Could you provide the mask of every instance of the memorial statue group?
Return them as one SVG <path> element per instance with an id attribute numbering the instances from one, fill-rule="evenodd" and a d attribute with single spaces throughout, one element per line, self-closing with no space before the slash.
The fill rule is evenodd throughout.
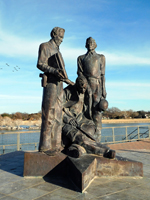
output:
<path id="1" fill-rule="evenodd" d="M 100 142 L 102 123 L 102 111 L 106 110 L 108 106 L 108 102 L 106 101 L 105 78 L 105 59 L 104 55 L 94 52 L 97 45 L 95 41 L 92 37 L 87 38 L 86 43 L 87 53 L 78 57 L 77 62 L 78 67 L 77 72 L 78 76 L 75 83 L 69 80 L 65 68 L 64 62 L 61 54 L 59 50 L 59 46 L 63 40 L 65 30 L 56 26 L 51 32 L 51 37 L 50 41 L 41 44 L 39 48 L 37 67 L 39 69 L 44 73 L 39 75 L 42 79 L 43 92 L 42 109 L 42 120 L 40 140 L 39 147 L 39 151 L 45 153 L 50 156 L 54 156 L 61 151 L 69 156 L 77 158 L 85 154 L 92 154 L 101 155 L 108 158 L 115 158 L 115 151 L 109 149 L 106 145 L 102 145 Z M 63 89 L 63 82 L 68 83 L 67 87 Z"/>

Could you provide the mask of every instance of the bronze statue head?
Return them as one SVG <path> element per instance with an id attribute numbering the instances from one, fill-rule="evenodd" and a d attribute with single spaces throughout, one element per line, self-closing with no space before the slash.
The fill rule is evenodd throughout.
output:
<path id="1" fill-rule="evenodd" d="M 91 51 L 94 50 L 97 46 L 97 45 L 95 41 L 92 37 L 88 37 L 90 38 L 87 38 L 85 47 L 89 50 L 87 51 Z"/>
<path id="2" fill-rule="evenodd" d="M 85 77 L 83 76 L 79 76 L 76 80 L 76 84 L 78 92 L 84 94 L 87 88 L 88 83 Z"/>
<path id="3" fill-rule="evenodd" d="M 99 110 L 101 111 L 105 111 L 108 107 L 108 101 L 105 99 L 101 99 L 99 103 Z"/>
<path id="4" fill-rule="evenodd" d="M 50 34 L 52 38 L 58 47 L 60 47 L 58 46 L 62 43 L 64 36 L 64 34 L 65 30 L 64 29 L 59 27 L 54 27 L 56 28 L 53 28 Z"/>

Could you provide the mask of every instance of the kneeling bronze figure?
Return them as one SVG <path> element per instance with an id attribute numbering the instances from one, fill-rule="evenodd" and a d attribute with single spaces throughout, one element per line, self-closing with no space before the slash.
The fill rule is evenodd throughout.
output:
<path id="1" fill-rule="evenodd" d="M 92 93 L 87 81 L 85 77 L 83 76 L 79 76 L 76 80 L 76 81 L 75 85 L 70 85 L 65 88 L 63 97 L 64 101 L 63 110 L 63 118 L 62 137 L 62 141 L 65 148 L 65 152 L 70 156 L 75 157 L 79 157 L 84 154 L 90 154 L 103 155 L 104 157 L 113 158 L 115 157 L 115 151 L 111 150 L 107 146 L 102 144 L 96 140 L 95 136 L 96 128 L 95 124 L 92 119 L 91 113 L 92 97 Z"/>

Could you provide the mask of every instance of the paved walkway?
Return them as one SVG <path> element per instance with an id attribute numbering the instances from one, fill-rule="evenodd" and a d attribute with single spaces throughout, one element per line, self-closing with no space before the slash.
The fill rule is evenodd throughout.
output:
<path id="1" fill-rule="evenodd" d="M 144 140 L 132 142 L 121 143 L 108 145 L 109 147 L 115 150 L 132 150 L 132 149 L 136 150 L 141 149 L 150 150 L 150 140 L 148 139 L 146 139 Z"/>
<path id="2" fill-rule="evenodd" d="M 29 200 L 34 199 L 41 200 L 45 200 L 49 199 L 54 200 L 62 200 L 75 199 L 82 200 L 91 199 L 114 200 L 150 200 L 150 149 L 139 149 L 132 147 L 132 151 L 127 145 L 125 150 L 122 146 L 121 150 L 117 150 L 117 155 L 138 161 L 143 162 L 144 170 L 144 178 L 136 177 L 107 177 L 95 178 L 88 189 L 83 194 L 76 191 L 75 186 L 65 177 L 53 177 L 49 180 L 48 178 L 23 178 L 23 172 L 24 152 L 16 152 L 3 155 L 0 156 L 0 200 L 18 200 L 16 199 Z M 136 147 L 140 145 L 136 142 Z M 117 149 L 117 148 L 114 144 L 114 148 Z M 112 144 L 110 148 L 113 148 Z"/>

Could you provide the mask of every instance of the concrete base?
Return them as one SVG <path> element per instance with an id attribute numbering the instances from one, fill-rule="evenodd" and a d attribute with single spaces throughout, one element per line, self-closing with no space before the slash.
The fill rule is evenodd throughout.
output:
<path id="1" fill-rule="evenodd" d="M 44 176 L 50 173 L 56 172 L 57 174 L 59 173 L 64 175 L 65 174 L 69 176 L 77 187 L 78 187 L 80 192 L 83 192 L 89 185 L 96 175 L 100 177 L 103 176 L 143 176 L 143 164 L 140 162 L 133 161 L 125 159 L 120 157 L 116 157 L 115 159 L 110 159 L 98 156 L 92 155 L 84 155 L 79 158 L 74 158 L 68 157 L 64 154 L 63 153 L 59 153 L 55 156 L 49 156 L 43 153 L 37 152 L 26 152 L 24 156 L 24 176 L 31 176 L 29 177 L 36 176 Z"/>
<path id="2" fill-rule="evenodd" d="M 64 166 L 63 164 L 67 156 L 66 155 L 62 153 L 58 153 L 57 156 L 49 156 L 43 153 L 37 152 L 25 152 L 24 157 L 24 171 L 23 176 L 42 176 L 42 177 L 46 176 L 49 172 L 53 170 L 57 167 L 62 164 Z"/>
<path id="3" fill-rule="evenodd" d="M 101 176 L 143 176 L 143 163 L 134 161 L 133 160 L 129 160 L 125 158 L 119 157 L 114 158 L 116 159 L 109 159 L 102 157 L 98 157 L 97 155 L 96 160 L 97 160 L 96 175 L 100 177 Z"/>
<path id="4" fill-rule="evenodd" d="M 69 165 L 68 171 L 68 175 L 71 180 L 72 178 L 72 180 L 82 193 L 88 186 L 89 186 L 91 182 L 94 178 L 96 174 L 97 161 L 94 156 L 83 156 L 80 158 L 74 158 L 68 157 L 68 167 Z"/>

